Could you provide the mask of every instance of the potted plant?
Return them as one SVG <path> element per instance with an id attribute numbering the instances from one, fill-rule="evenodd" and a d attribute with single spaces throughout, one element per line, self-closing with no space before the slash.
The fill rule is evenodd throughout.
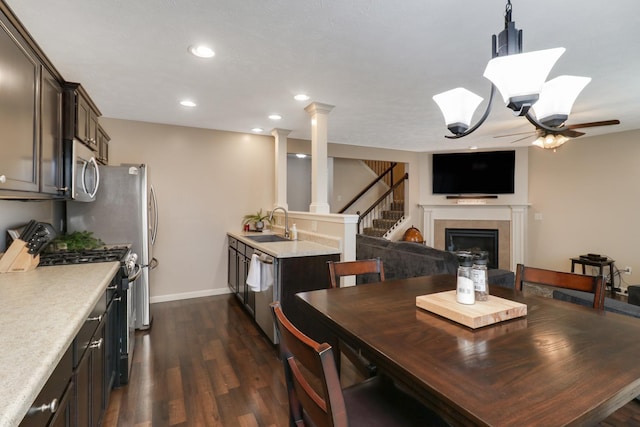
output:
<path id="1" fill-rule="evenodd" d="M 264 227 L 264 221 L 271 223 L 269 220 L 269 216 L 268 212 L 263 214 L 262 209 L 261 209 L 256 213 L 252 214 L 248 214 L 243 217 L 243 225 L 253 223 L 256 231 L 262 231 Z"/>

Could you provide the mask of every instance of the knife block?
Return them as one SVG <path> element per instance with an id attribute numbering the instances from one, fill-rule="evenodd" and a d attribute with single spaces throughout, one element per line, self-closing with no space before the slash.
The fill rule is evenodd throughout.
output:
<path id="1" fill-rule="evenodd" d="M 15 272 L 26 272 L 34 269 L 39 265 L 40 256 L 38 255 L 34 256 L 28 253 L 27 243 L 19 239 L 15 239 L 10 246 L 0 259 L 0 273 Z"/>

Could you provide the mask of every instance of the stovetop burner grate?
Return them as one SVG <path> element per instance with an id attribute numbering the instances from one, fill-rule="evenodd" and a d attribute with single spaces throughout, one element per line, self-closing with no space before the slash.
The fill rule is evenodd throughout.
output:
<path id="1" fill-rule="evenodd" d="M 129 251 L 129 248 L 125 246 L 120 246 L 116 247 L 108 247 L 76 251 L 63 251 L 47 253 L 41 253 L 39 266 L 49 266 L 88 263 L 92 263 L 118 261 L 124 261 L 125 257 Z"/>

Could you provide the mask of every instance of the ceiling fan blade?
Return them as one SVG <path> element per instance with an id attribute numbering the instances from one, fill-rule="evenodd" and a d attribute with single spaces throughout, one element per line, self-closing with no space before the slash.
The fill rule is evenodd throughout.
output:
<path id="1" fill-rule="evenodd" d="M 529 136 L 525 136 L 520 138 L 510 142 L 513 143 L 511 144 L 518 142 L 531 138 L 534 135 L 527 135 Z"/>
<path id="2" fill-rule="evenodd" d="M 566 126 L 569 129 L 574 129 L 592 127 L 615 125 L 620 124 L 620 121 L 616 119 L 612 120 L 609 120 L 593 122 L 580 123 Z"/>
<path id="3" fill-rule="evenodd" d="M 584 135 L 585 135 L 585 133 L 569 129 L 568 130 L 561 132 L 559 132 L 559 134 L 567 137 L 574 138 Z"/>
<path id="4" fill-rule="evenodd" d="M 494 136 L 494 138 L 511 137 L 509 136 L 527 135 L 531 134 L 532 135 L 536 133 L 538 131 L 534 130 L 530 130 L 530 131 L 515 133 L 499 135 Z"/>

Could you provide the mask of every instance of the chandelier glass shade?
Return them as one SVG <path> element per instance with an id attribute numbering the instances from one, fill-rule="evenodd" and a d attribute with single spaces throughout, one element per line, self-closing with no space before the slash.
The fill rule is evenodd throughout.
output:
<path id="1" fill-rule="evenodd" d="M 537 100 L 547 77 L 552 68 L 565 50 L 564 48 L 550 49 L 497 57 L 490 60 L 487 65 L 483 75 L 493 83 L 500 92 L 507 107 L 511 109 L 519 116 L 524 115 Z"/>
<path id="2" fill-rule="evenodd" d="M 456 88 L 433 96 L 434 101 L 438 104 L 445 118 L 445 122 L 449 130 L 454 134 L 463 133 L 469 128 L 474 112 L 483 100 L 483 98 L 468 90 L 463 88 Z"/>
<path id="3" fill-rule="evenodd" d="M 539 100 L 532 106 L 538 121 L 548 126 L 560 126 L 567 120 L 575 101 L 580 93 L 591 80 L 589 77 L 569 76 L 564 75 L 548 81 L 544 85 L 540 94 Z"/>

